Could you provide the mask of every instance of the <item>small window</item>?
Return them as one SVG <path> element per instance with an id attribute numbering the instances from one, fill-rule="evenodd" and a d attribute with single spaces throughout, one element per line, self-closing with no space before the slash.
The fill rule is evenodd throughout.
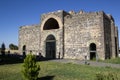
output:
<path id="1" fill-rule="evenodd" d="M 26 54 L 26 45 L 24 45 L 23 48 L 23 55 L 25 58 Z"/>
<path id="2" fill-rule="evenodd" d="M 23 51 L 27 50 L 26 49 L 26 45 L 23 46 Z"/>

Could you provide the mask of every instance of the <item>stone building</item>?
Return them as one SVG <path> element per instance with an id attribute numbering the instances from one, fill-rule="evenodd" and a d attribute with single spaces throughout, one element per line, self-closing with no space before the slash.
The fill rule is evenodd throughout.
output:
<path id="1" fill-rule="evenodd" d="M 41 53 L 42 56 L 46 58 L 54 59 L 58 58 L 73 59 L 78 59 L 82 60 L 85 59 L 85 55 L 86 56 L 88 60 L 96 58 L 96 59 L 100 59 L 103 60 L 109 58 L 114 58 L 118 56 L 118 29 L 115 25 L 114 20 L 112 16 L 104 13 L 103 11 L 95 12 L 86 12 L 82 11 L 75 13 L 77 12 L 72 11 L 68 12 L 61 10 L 59 10 L 59 11 L 47 13 L 41 15 L 41 21 L 39 25 L 35 25 L 25 26 L 20 27 L 19 32 L 19 50 L 21 54 L 25 54 L 30 52 L 31 51 L 33 52 L 31 53 L 38 55 L 38 53 Z"/>

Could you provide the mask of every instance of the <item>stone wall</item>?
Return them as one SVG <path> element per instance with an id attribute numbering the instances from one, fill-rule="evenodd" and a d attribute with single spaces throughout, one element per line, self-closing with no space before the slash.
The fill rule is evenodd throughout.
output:
<path id="1" fill-rule="evenodd" d="M 81 59 L 81 60 L 85 59 L 85 56 L 87 56 L 87 59 L 90 59 L 90 44 L 93 43 L 96 45 L 96 56 L 100 59 L 104 60 L 106 58 L 114 58 L 118 53 L 118 30 L 116 26 L 115 28 L 114 20 L 111 15 L 108 15 L 103 12 L 104 11 L 96 12 L 86 12 L 82 11 L 78 12 L 77 13 L 73 11 L 68 12 L 62 11 L 64 10 L 59 10 L 59 11 L 47 13 L 41 15 L 41 20 L 40 25 L 22 26 L 19 31 L 19 47 L 20 53 L 22 53 L 22 49 L 25 44 L 26 46 L 26 52 L 33 51 L 33 54 L 39 53 L 40 52 L 45 58 L 46 56 L 46 39 L 49 35 L 53 35 L 55 37 L 56 47 L 56 58 L 62 58 L 77 59 Z M 55 24 L 58 24 L 59 28 L 51 29 L 46 29 L 44 30 L 46 23 L 47 25 L 47 26 L 51 27 L 51 24 L 54 24 L 55 21 Z M 55 27 L 53 27 L 54 25 L 52 25 L 53 28 Z M 50 21 L 52 22 L 47 22 Z"/>
<path id="2" fill-rule="evenodd" d="M 112 50 L 111 47 L 111 21 L 108 17 L 107 15 L 103 14 L 104 19 L 103 17 L 103 19 L 104 23 L 103 21 L 104 25 L 104 32 L 105 46 L 105 58 L 107 59 L 111 58 L 112 55 L 111 50 Z"/>
<path id="3" fill-rule="evenodd" d="M 116 33 L 115 28 L 115 24 L 113 19 L 110 18 L 113 16 L 109 16 L 109 17 L 111 20 L 111 49 L 112 57 L 110 58 L 115 58 L 116 56 L 115 57 L 116 52 L 115 47 L 115 31 Z"/>
<path id="4" fill-rule="evenodd" d="M 119 43 L 118 32 L 118 28 L 119 27 L 115 26 L 115 46 L 116 54 L 115 52 L 116 56 L 117 57 L 118 57 L 119 51 Z"/>
<path id="5" fill-rule="evenodd" d="M 23 47 L 25 44 L 26 48 L 26 53 L 29 53 L 31 50 L 33 54 L 37 54 L 39 52 L 40 48 L 40 35 L 39 37 L 40 33 L 40 26 L 38 25 L 32 25 L 30 26 L 24 26 L 20 27 L 19 34 L 19 50 L 22 55 Z"/>
<path id="6" fill-rule="evenodd" d="M 103 12 L 93 12 L 91 13 L 74 13 L 69 15 L 65 17 L 64 27 L 65 31 L 65 58 L 80 59 L 84 59 L 84 57 L 86 54 L 89 60 L 90 53 L 89 52 L 89 47 L 91 43 L 95 43 L 97 47 L 97 53 L 100 59 L 104 59 L 104 40 L 103 23 Z"/>
<path id="7" fill-rule="evenodd" d="M 105 59 L 114 58 L 118 56 L 118 47 L 119 49 L 118 44 L 119 44 L 118 41 L 118 31 L 116 29 L 113 17 L 111 15 L 107 15 L 104 13 L 103 17 L 104 15 L 104 28 L 105 42 Z"/>

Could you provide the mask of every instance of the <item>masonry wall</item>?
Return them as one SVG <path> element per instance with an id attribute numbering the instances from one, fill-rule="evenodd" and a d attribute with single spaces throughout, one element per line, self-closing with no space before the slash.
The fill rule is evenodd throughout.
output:
<path id="1" fill-rule="evenodd" d="M 118 43 L 119 45 L 118 41 L 118 37 L 117 34 L 118 36 L 118 31 L 116 29 L 118 28 L 116 27 L 115 26 L 114 20 L 111 15 L 104 15 L 106 14 L 103 15 L 104 17 L 103 21 L 104 19 L 104 29 L 105 43 L 105 59 L 107 59 L 114 58 L 118 56 Z"/>
<path id="2" fill-rule="evenodd" d="M 112 18 L 111 20 L 111 48 L 112 52 L 111 50 L 112 54 L 112 58 L 115 58 L 116 57 L 115 53 L 116 55 L 115 42 L 115 31 L 116 33 L 115 28 L 114 20 Z M 110 18 L 111 18 L 111 17 L 110 16 Z"/>
<path id="3" fill-rule="evenodd" d="M 44 57 L 46 57 L 46 39 L 49 35 L 53 35 L 55 37 L 56 47 L 56 58 L 60 58 L 79 59 L 84 60 L 86 55 L 88 60 L 89 58 L 90 60 L 90 44 L 93 43 L 96 45 L 96 55 L 98 59 L 102 59 L 103 60 L 107 58 L 112 58 L 117 57 L 118 53 L 118 31 L 117 27 L 115 27 L 114 21 L 112 17 L 113 16 L 107 15 L 102 11 L 98 12 L 86 12 L 82 11 L 75 13 L 74 11 L 70 11 L 69 13 L 62 10 L 59 10 L 59 11 L 47 13 L 48 14 L 42 14 L 41 19 L 40 25 L 22 26 L 19 30 L 19 50 L 22 55 L 23 47 L 25 44 L 26 48 L 26 53 L 28 53 L 31 51 L 34 53 L 32 54 L 36 54 L 40 52 L 43 56 Z M 51 23 L 55 24 L 53 23 L 56 22 L 57 22 L 59 26 L 59 28 L 57 29 L 48 29 L 44 30 L 44 28 L 46 24 L 50 27 L 51 27 Z M 48 22 L 46 21 L 51 21 L 53 22 Z M 56 20 L 54 21 L 52 21 L 52 20 Z M 48 19 L 53 19 L 51 20 Z M 50 23 L 50 26 L 49 25 Z"/>
<path id="4" fill-rule="evenodd" d="M 40 26 L 38 25 L 33 25 L 29 26 L 24 26 L 20 27 L 19 34 L 19 50 L 22 55 L 23 48 L 24 44 L 26 47 L 26 51 L 27 55 L 31 50 L 33 54 L 37 54 L 39 52 L 40 48 L 40 35 L 39 37 L 40 33 Z"/>
<path id="5" fill-rule="evenodd" d="M 118 32 L 118 28 L 119 27 L 115 26 L 115 52 L 116 50 L 115 56 L 118 57 L 119 51 L 119 43 Z"/>
<path id="6" fill-rule="evenodd" d="M 103 14 L 103 18 L 104 30 L 104 35 L 105 43 L 104 41 L 105 45 L 105 57 L 106 59 L 110 59 L 112 55 L 111 41 L 111 21 L 108 17 L 107 15 Z"/>
<path id="7" fill-rule="evenodd" d="M 91 43 L 95 43 L 97 48 L 97 55 L 98 55 L 100 59 L 104 59 L 105 55 L 104 48 L 104 38 L 103 21 L 103 12 L 96 13 L 95 12 L 91 13 L 74 13 L 69 15 L 65 17 L 64 27 L 65 31 L 65 58 L 78 59 L 84 59 L 84 56 L 87 56 L 89 60 L 90 56 L 90 54 L 89 47 Z"/>

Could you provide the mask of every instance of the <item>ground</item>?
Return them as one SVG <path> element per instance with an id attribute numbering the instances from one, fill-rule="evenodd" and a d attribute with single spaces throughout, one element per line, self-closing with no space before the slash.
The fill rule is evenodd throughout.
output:
<path id="1" fill-rule="evenodd" d="M 91 61 L 89 61 L 90 63 L 90 65 L 84 65 L 84 61 L 76 60 L 52 60 L 48 61 L 41 61 L 37 63 L 39 64 L 41 69 L 39 75 L 39 79 L 37 80 L 95 80 L 96 77 L 95 77 L 97 73 L 102 72 L 108 72 L 117 73 L 120 80 L 120 65 L 119 63 L 117 68 L 116 68 L 112 66 L 107 66 L 103 67 L 103 66 L 100 67 L 92 65 L 92 62 L 95 64 L 97 62 Z M 22 80 L 21 70 L 22 68 L 22 63 L 19 63 L 15 64 L 10 64 L 0 65 L 0 80 Z M 111 65 L 115 65 L 117 64 L 113 64 Z M 98 65 L 99 63 L 97 61 Z M 102 63 L 101 61 L 100 64 Z"/>

